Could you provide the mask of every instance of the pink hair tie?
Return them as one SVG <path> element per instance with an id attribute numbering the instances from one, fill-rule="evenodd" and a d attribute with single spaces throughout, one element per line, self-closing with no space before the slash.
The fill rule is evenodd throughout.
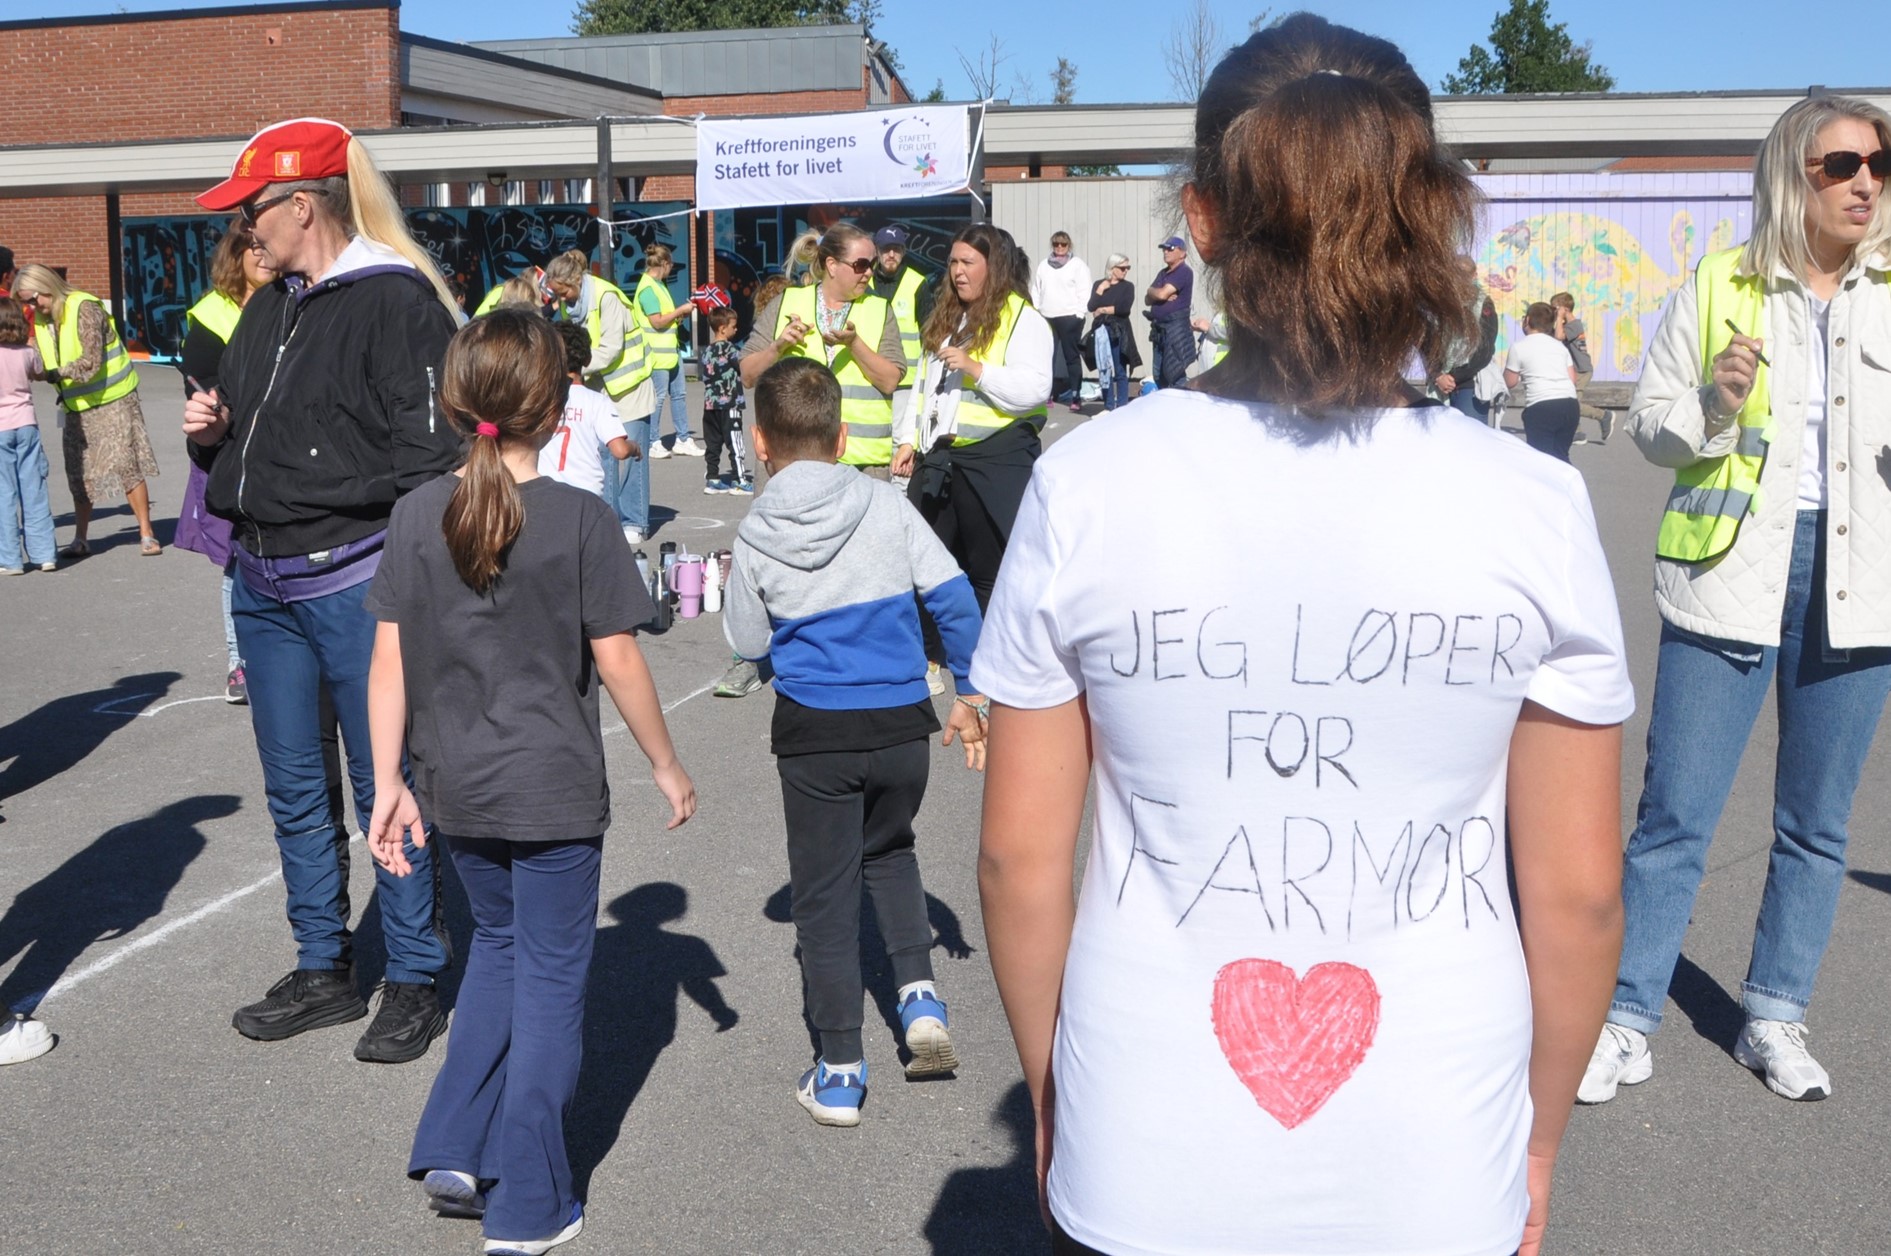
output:
<path id="1" fill-rule="evenodd" d="M 498 426 L 490 422 L 481 421 L 476 426 L 476 435 L 498 439 L 501 433 Z"/>

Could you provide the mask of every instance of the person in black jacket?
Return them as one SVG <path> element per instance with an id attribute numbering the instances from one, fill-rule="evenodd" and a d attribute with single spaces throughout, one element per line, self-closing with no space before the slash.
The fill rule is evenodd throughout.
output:
<path id="1" fill-rule="evenodd" d="M 1454 363 L 1449 362 L 1434 374 L 1432 382 L 1434 390 L 1447 404 L 1468 416 L 1483 421 L 1488 421 L 1489 404 L 1478 400 L 1475 394 L 1475 378 L 1493 359 L 1498 326 L 1498 317 L 1493 301 L 1478 287 L 1474 307 L 1477 311 L 1479 338 L 1476 344 L 1454 346 L 1461 351 L 1451 356 L 1462 359 Z M 1476 265 L 1473 259 L 1467 257 L 1460 260 L 1467 282 L 1475 286 Z"/>
<path id="2" fill-rule="evenodd" d="M 376 624 L 363 607 L 395 499 L 459 465 L 462 445 L 435 398 L 440 366 L 457 323 L 456 304 L 430 260 L 407 232 L 397 201 L 359 142 L 338 123 L 304 118 L 267 128 L 251 140 L 228 179 L 196 199 L 208 210 L 234 210 L 264 263 L 283 277 L 252 295 L 224 352 L 218 387 L 187 399 L 184 424 L 193 460 L 207 472 L 207 508 L 235 525 L 237 576 L 232 601 L 267 797 L 281 856 L 298 964 L 259 1001 L 237 1010 L 232 1023 L 247 1037 L 272 1041 L 364 1017 L 368 1010 L 353 975 L 346 834 L 329 816 L 322 762 L 317 693 L 326 684 L 341 725 L 359 823 L 365 832 L 374 804 L 366 684 Z M 359 1060 L 396 1063 L 418 1058 L 447 1024 L 433 984 L 449 960 L 433 851 L 409 845 L 410 877 L 376 871 L 388 960 L 379 1012 L 354 1049 Z"/>
<path id="3" fill-rule="evenodd" d="M 1129 281 L 1130 259 L 1122 253 L 1111 253 L 1108 258 L 1105 277 L 1095 283 L 1087 306 L 1092 316 L 1091 336 L 1104 407 L 1108 410 L 1127 404 L 1130 398 L 1130 374 L 1142 364 L 1134 339 L 1129 314 L 1135 303 L 1134 287 Z"/>

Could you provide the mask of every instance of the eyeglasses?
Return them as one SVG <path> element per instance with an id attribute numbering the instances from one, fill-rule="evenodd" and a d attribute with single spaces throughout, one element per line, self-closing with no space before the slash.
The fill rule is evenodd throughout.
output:
<path id="1" fill-rule="evenodd" d="M 260 215 L 269 208 L 292 198 L 296 194 L 292 192 L 251 204 L 246 202 L 237 206 L 237 215 L 239 223 L 245 230 L 253 230 Z"/>
<path id="2" fill-rule="evenodd" d="M 1848 181 L 1854 178 L 1861 167 L 1867 167 L 1874 178 L 1884 180 L 1891 177 L 1891 149 L 1881 148 L 1868 155 L 1852 151 L 1835 151 L 1806 159 L 1806 165 L 1819 167 L 1827 178 L 1837 181 Z"/>
<path id="3" fill-rule="evenodd" d="M 851 269 L 855 275 L 864 275 L 874 266 L 875 258 L 857 258 L 852 260 L 832 259 Z"/>

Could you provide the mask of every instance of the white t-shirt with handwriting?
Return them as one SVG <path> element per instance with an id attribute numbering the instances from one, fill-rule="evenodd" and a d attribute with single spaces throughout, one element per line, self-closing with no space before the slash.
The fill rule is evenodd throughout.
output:
<path id="1" fill-rule="evenodd" d="M 1102 416 L 1067 436 L 1042 457 L 1018 515 L 972 671 L 973 686 L 999 703 L 1037 710 L 1084 696 L 1094 732 L 1095 819 L 1055 1041 L 1056 1121 L 1051 1209 L 1077 1240 L 1122 1256 L 1241 1252 L 1250 1256 L 1511 1256 L 1526 1214 L 1530 995 L 1507 885 L 1504 829 L 1507 748 L 1526 698 L 1583 723 L 1618 724 L 1633 706 L 1615 597 L 1582 478 L 1571 467 L 1438 408 L 1316 421 L 1177 389 L 1139 400 L 1135 417 Z M 1241 468 L 1238 488 L 1203 494 L 1197 449 Z M 1150 448 L 1149 421 L 1183 438 Z M 1149 519 L 1162 519 L 1160 545 L 1147 547 Z"/>
<path id="2" fill-rule="evenodd" d="M 627 433 L 615 406 L 606 395 L 576 382 L 570 386 L 567 403 L 557 430 L 539 451 L 538 473 L 601 496 L 605 485 L 602 445 Z"/>

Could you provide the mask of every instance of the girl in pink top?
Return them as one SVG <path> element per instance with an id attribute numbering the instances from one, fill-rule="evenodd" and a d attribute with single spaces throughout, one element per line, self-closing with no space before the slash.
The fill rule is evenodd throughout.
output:
<path id="1" fill-rule="evenodd" d="M 29 380 L 43 373 L 21 302 L 9 296 L 0 298 L 0 576 L 22 574 L 28 563 L 47 573 L 56 569 L 53 526 L 47 490 L 48 462 L 39 437 Z M 24 563 L 21 541 L 24 533 Z"/>

